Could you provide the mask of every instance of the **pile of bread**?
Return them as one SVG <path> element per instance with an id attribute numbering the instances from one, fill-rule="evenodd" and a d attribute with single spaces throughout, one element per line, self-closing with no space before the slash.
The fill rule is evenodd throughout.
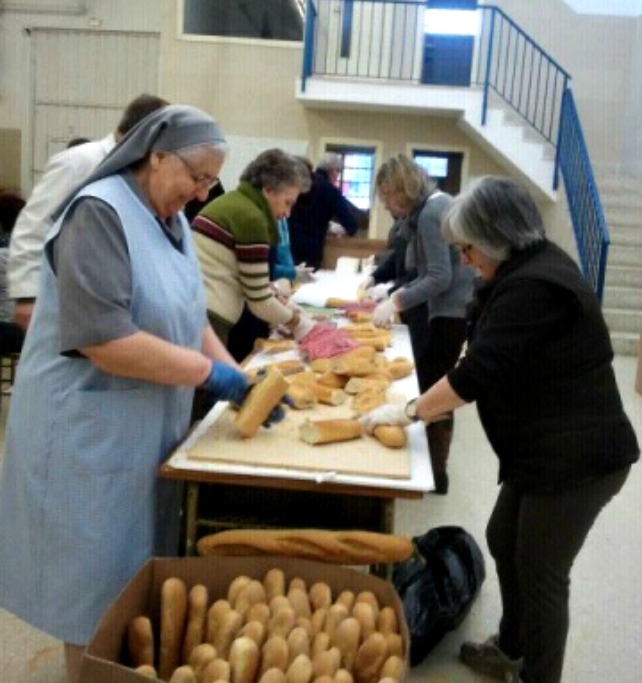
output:
<path id="1" fill-rule="evenodd" d="M 408 358 L 401 357 L 390 360 L 380 352 L 390 344 L 390 331 L 379 330 L 370 323 L 355 323 L 341 328 L 360 342 L 360 346 L 336 358 L 320 358 L 311 362 L 308 369 L 298 360 L 277 361 L 269 367 L 279 370 L 287 379 L 287 393 L 291 400 L 292 407 L 299 410 L 312 410 L 318 403 L 335 406 L 351 402 L 355 417 L 351 419 L 309 420 L 300 426 L 299 436 L 305 442 L 313 445 L 359 438 L 363 435 L 358 417 L 387 402 L 387 392 L 393 382 L 410 374 L 415 366 Z M 406 445 L 405 429 L 397 426 L 380 425 L 373 435 L 383 444 L 392 448 L 400 448 Z M 280 341 L 270 344 L 268 340 L 261 340 L 258 348 L 264 351 L 285 350 Z"/>
<path id="2" fill-rule="evenodd" d="M 199 583 L 188 590 L 181 578 L 169 578 L 162 585 L 160 601 L 160 628 L 156 642 L 151 621 L 147 616 L 138 616 L 129 623 L 126 643 L 131 666 L 140 674 L 151 679 L 185 683 L 399 683 L 405 673 L 405 650 L 396 612 L 392 607 L 380 605 L 374 593 L 345 590 L 335 596 L 327 583 L 319 581 L 308 587 L 302 578 L 294 578 L 287 583 L 283 570 L 274 567 L 266 573 L 262 581 L 239 575 L 229 584 L 226 597 L 210 602 L 207 588 Z"/>

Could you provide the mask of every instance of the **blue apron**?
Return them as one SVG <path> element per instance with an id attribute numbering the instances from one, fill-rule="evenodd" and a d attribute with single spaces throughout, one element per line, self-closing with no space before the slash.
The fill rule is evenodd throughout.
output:
<path id="1" fill-rule="evenodd" d="M 193 388 L 162 385 L 103 373 L 84 358 L 66 358 L 59 353 L 59 318 L 57 281 L 48 259 L 44 258 L 39 295 L 17 373 L 8 420 L 4 463 L 0 481 L 0 605 L 38 628 L 66 642 L 85 645 L 106 608 L 146 559 L 154 554 L 176 553 L 178 534 L 178 491 L 174 484 L 157 480 L 157 467 L 185 435 L 189 425 Z M 123 226 L 131 262 L 132 284 L 131 316 L 140 330 L 187 348 L 200 349 L 205 321 L 205 303 L 202 282 L 187 223 L 183 220 L 183 253 L 173 247 L 152 215 L 119 175 L 89 185 L 79 194 L 102 198 L 116 210 Z M 60 230 L 64 215 L 47 237 L 46 252 Z"/>

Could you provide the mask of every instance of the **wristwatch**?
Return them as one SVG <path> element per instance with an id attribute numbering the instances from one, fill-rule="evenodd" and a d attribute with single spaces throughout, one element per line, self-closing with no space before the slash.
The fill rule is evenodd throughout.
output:
<path id="1" fill-rule="evenodd" d="M 414 422 L 418 421 L 419 419 L 417 415 L 416 403 L 419 398 L 416 398 L 409 401 L 406 405 L 404 409 L 405 416 L 411 421 Z"/>

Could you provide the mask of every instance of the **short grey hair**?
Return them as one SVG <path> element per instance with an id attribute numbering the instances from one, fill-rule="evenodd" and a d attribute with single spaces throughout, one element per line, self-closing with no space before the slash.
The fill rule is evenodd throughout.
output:
<path id="1" fill-rule="evenodd" d="M 520 251 L 537 242 L 544 240 L 546 236 L 541 215 L 534 201 L 528 192 L 514 180 L 505 177 L 487 176 L 477 180 L 456 198 L 446 213 L 442 222 L 442 234 L 446 242 L 452 244 L 471 244 L 490 259 L 500 262 L 507 260 L 514 252 Z"/>
<path id="2" fill-rule="evenodd" d="M 269 188 L 275 191 L 280 191 L 286 188 L 296 186 L 300 192 L 307 192 L 311 184 L 311 178 L 303 162 L 292 155 L 278 148 L 272 148 L 261 153 L 246 167 L 240 178 L 240 182 L 246 182 L 258 189 Z"/>
<path id="3" fill-rule="evenodd" d="M 331 170 L 341 171 L 343 167 L 342 158 L 338 153 L 330 152 L 325 152 L 321 158 L 317 166 L 318 169 L 326 171 L 333 171 Z"/>

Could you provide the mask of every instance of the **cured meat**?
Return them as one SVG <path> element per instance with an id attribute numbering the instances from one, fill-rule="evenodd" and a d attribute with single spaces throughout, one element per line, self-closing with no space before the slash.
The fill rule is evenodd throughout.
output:
<path id="1" fill-rule="evenodd" d="M 329 325 L 318 323 L 312 329 L 306 336 L 299 340 L 299 346 L 307 355 L 311 361 L 320 358 L 329 358 L 341 355 L 359 346 L 359 343 L 350 338 L 350 336 L 339 328 Z"/>

